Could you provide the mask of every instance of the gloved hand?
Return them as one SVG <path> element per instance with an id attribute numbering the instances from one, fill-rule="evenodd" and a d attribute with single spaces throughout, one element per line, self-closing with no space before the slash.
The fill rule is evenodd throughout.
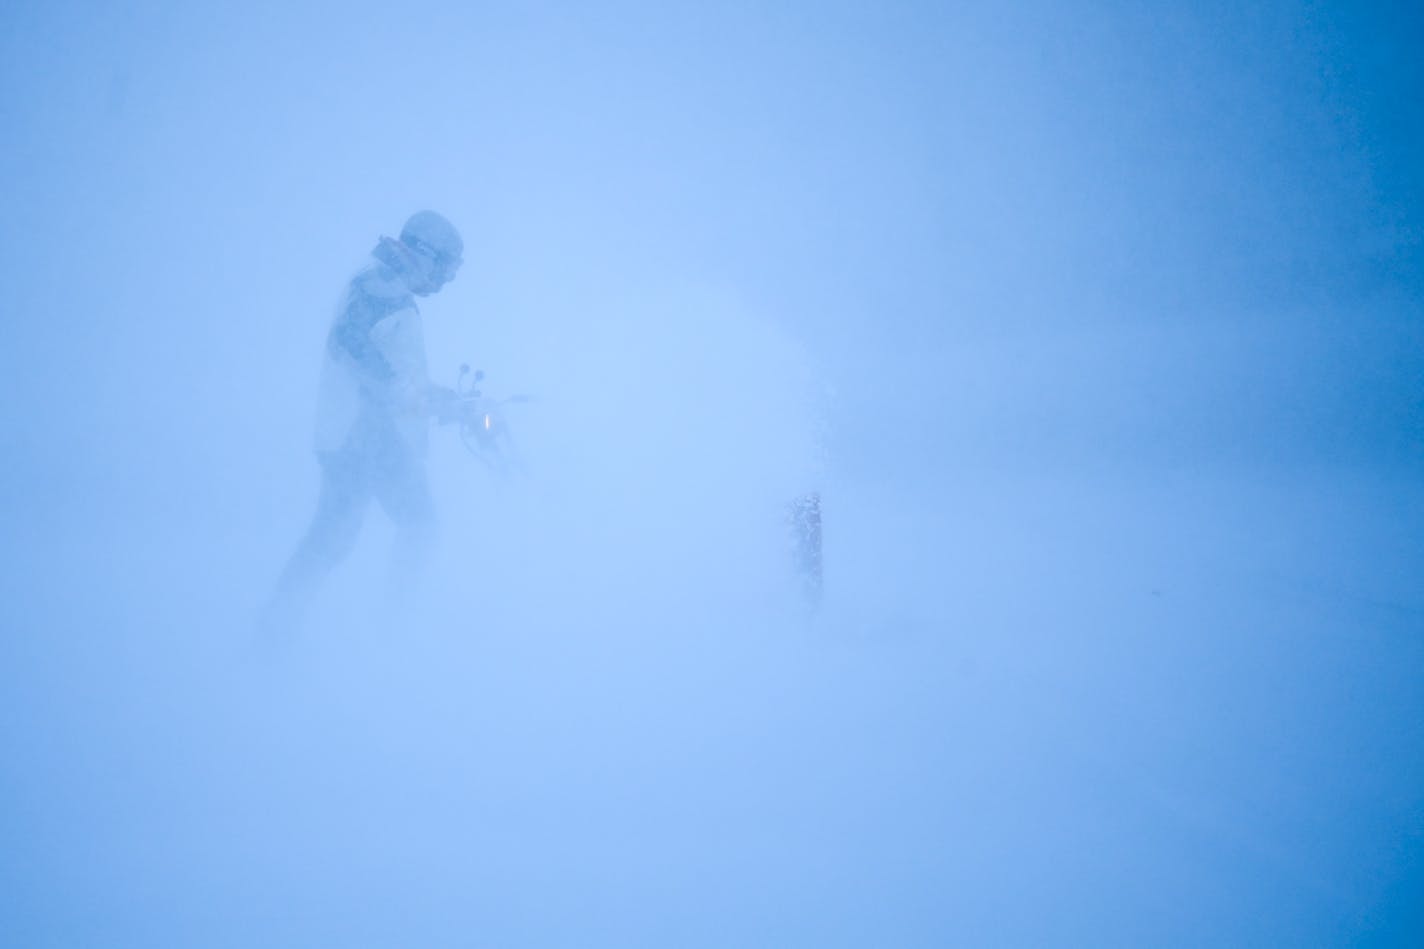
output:
<path id="1" fill-rule="evenodd" d="M 447 424 L 458 420 L 460 413 L 460 398 L 456 391 L 448 387 L 432 384 L 427 389 L 425 400 L 427 414 L 434 416 L 440 424 Z"/>

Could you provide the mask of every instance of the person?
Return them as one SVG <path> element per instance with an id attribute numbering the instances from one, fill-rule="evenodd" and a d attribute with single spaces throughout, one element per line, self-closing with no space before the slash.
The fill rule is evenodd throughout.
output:
<path id="1" fill-rule="evenodd" d="M 315 516 L 283 571 L 262 616 L 262 625 L 274 632 L 296 628 L 325 575 L 355 547 L 366 509 L 374 497 L 396 525 L 394 582 L 398 588 L 412 582 L 432 538 L 434 516 L 424 463 L 429 418 L 446 414 L 455 393 L 428 380 L 420 313 L 415 298 L 435 294 L 454 278 L 462 262 L 463 241 L 455 227 L 441 215 L 425 209 L 409 217 L 396 240 L 382 235 L 372 253 L 373 260 L 352 278 L 341 301 L 326 340 L 315 435 L 315 451 L 321 471 L 321 488 Z"/>

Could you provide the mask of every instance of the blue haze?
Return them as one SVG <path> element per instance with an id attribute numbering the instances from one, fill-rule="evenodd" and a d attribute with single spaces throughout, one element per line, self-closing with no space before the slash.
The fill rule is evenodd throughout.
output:
<path id="1" fill-rule="evenodd" d="M 0 366 L 0 946 L 471 946 L 1416 945 L 1424 940 L 1424 397 L 1424 19 L 1415 4 L 892 3 L 53 4 L 0 8 L 0 284 L 6 292 Z M 262 643 L 255 617 L 316 502 L 311 431 L 324 336 L 343 285 L 377 240 L 424 206 L 451 217 L 467 241 L 460 277 L 422 305 L 432 376 L 449 385 L 462 361 L 485 368 L 491 391 L 537 396 L 512 412 L 529 473 L 500 481 L 436 428 L 429 465 L 442 534 L 423 586 L 393 601 L 385 588 L 391 529 L 377 510 L 294 642 Z M 782 503 L 816 488 L 825 510 L 825 602 L 813 616 L 795 603 L 778 531 Z"/>

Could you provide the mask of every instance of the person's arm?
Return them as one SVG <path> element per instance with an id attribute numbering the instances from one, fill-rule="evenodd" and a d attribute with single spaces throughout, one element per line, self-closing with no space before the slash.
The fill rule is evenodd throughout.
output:
<path id="1" fill-rule="evenodd" d="M 396 373 L 379 349 L 370 339 L 369 332 L 365 332 L 358 326 L 343 320 L 333 328 L 331 345 L 344 351 L 355 364 L 364 382 L 382 385 L 390 383 L 395 377 Z"/>
<path id="2" fill-rule="evenodd" d="M 401 411 L 418 414 L 429 414 L 435 410 L 436 388 L 430 382 L 428 375 L 421 317 L 415 306 L 406 306 L 376 323 L 368 337 L 392 374 L 384 383 L 389 398 Z"/>
<path id="3" fill-rule="evenodd" d="M 374 332 L 378 325 L 408 305 L 407 300 L 400 295 L 381 293 L 382 288 L 359 280 L 352 288 L 328 338 L 328 346 L 335 352 L 346 356 L 355 369 L 362 387 L 370 394 L 379 394 L 388 389 L 397 381 L 398 373 L 383 350 Z"/>

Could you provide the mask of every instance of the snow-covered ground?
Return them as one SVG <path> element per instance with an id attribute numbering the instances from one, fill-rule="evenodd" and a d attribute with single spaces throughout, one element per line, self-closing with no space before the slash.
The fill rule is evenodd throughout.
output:
<path id="1" fill-rule="evenodd" d="M 729 574 L 718 584 L 622 548 L 584 571 L 552 555 L 542 576 L 519 558 L 445 549 L 433 587 L 395 619 L 357 575 L 376 565 L 358 555 L 304 639 L 281 647 L 252 640 L 249 578 L 210 569 L 211 552 L 176 544 L 194 528 L 155 513 L 153 530 L 119 545 L 94 520 L 62 524 L 34 559 L 6 575 L 3 678 L 4 918 L 15 945 L 595 945 L 1292 944 L 1353 942 L 1417 931 L 1424 733 L 1424 601 L 1414 580 L 1424 557 L 1424 488 L 1381 475 L 1325 470 L 1304 473 L 971 475 L 924 490 L 865 482 L 827 485 L 827 602 L 814 618 Z"/>

